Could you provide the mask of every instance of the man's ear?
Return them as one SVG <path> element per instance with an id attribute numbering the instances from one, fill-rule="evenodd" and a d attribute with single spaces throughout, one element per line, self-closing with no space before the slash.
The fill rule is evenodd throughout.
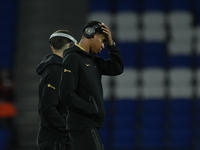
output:
<path id="1" fill-rule="evenodd" d="M 93 41 L 95 37 L 95 35 L 92 35 L 94 36 L 89 39 L 92 41 Z"/>
<path id="2" fill-rule="evenodd" d="M 54 48 L 55 47 L 51 46 L 50 45 L 52 52 L 54 52 Z"/>

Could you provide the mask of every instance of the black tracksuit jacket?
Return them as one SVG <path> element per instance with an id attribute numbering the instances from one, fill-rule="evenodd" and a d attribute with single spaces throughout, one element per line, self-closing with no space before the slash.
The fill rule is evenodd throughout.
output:
<path id="1" fill-rule="evenodd" d="M 69 110 L 69 116 L 67 120 L 68 124 L 67 129 L 72 130 L 82 130 L 84 127 L 92 125 L 96 126 L 98 128 L 103 127 L 104 120 L 105 116 L 105 111 L 103 97 L 103 92 L 101 80 L 101 75 L 106 75 L 113 76 L 121 74 L 123 72 L 124 66 L 120 50 L 116 46 L 112 46 L 106 45 L 109 52 L 109 59 L 107 60 L 97 56 L 92 57 L 92 56 L 83 50 L 82 50 L 80 46 L 76 45 L 63 52 L 63 69 L 61 77 L 60 91 L 60 95 L 61 101 L 67 105 Z"/>
<path id="2" fill-rule="evenodd" d="M 66 130 L 66 117 L 68 113 L 68 110 L 65 104 L 64 106 L 61 101 L 59 99 L 59 87 L 61 74 L 62 66 L 61 68 L 62 63 L 62 59 L 60 56 L 53 54 L 48 54 L 50 55 L 46 55 L 36 69 L 37 74 L 41 76 L 40 82 L 39 85 L 39 99 L 38 108 L 40 119 L 40 127 L 38 136 L 43 137 L 50 140 L 65 144 L 69 144 L 69 136 L 67 131 Z"/>

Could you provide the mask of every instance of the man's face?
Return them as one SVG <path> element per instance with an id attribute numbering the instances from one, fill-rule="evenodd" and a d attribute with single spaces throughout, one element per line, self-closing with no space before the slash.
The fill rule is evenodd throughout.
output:
<path id="1" fill-rule="evenodd" d="M 97 55 L 95 54 L 101 53 L 102 49 L 106 48 L 104 46 L 105 36 L 102 34 L 95 34 L 94 37 L 91 42 L 90 53 L 93 55 Z"/>

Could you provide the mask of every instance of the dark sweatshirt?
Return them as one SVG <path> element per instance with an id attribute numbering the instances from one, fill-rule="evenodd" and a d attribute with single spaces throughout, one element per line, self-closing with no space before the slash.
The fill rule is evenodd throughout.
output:
<path id="1" fill-rule="evenodd" d="M 68 130 L 81 130 L 87 126 L 93 125 L 97 127 L 103 127 L 104 120 L 105 116 L 105 111 L 103 97 L 103 92 L 101 80 L 101 75 L 106 75 L 113 76 L 121 74 L 123 72 L 124 66 L 122 59 L 120 51 L 116 46 L 107 46 L 109 53 L 109 60 L 104 60 L 103 58 L 96 56 L 93 57 L 89 54 L 83 50 L 82 50 L 80 46 L 76 45 L 64 52 L 63 63 L 63 69 L 61 77 L 60 91 L 60 95 L 61 101 L 67 105 L 69 110 L 68 125 Z"/>
<path id="2" fill-rule="evenodd" d="M 66 130 L 66 115 L 68 114 L 68 110 L 66 106 L 62 104 L 59 98 L 59 87 L 61 74 L 62 66 L 61 68 L 62 62 L 62 58 L 59 56 L 55 54 L 48 54 L 50 55 L 46 55 L 36 69 L 37 74 L 41 76 L 40 82 L 39 85 L 39 99 L 38 108 L 40 119 L 40 125 L 39 134 L 38 136 L 44 137 L 50 140 L 56 141 L 62 143 L 69 143 L 69 136 L 67 131 Z"/>

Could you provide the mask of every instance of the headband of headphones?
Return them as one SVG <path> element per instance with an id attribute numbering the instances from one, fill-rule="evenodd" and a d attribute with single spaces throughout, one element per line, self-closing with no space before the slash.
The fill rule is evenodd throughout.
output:
<path id="1" fill-rule="evenodd" d="M 94 30 L 95 30 L 103 25 L 101 24 L 103 23 L 98 23 L 98 24 L 93 26 Z"/>
<path id="2" fill-rule="evenodd" d="M 64 33 L 54 33 L 50 36 L 49 40 L 54 37 L 61 36 L 59 37 L 64 37 L 69 39 L 75 43 L 77 43 L 76 39 L 74 39 L 71 35 Z"/>

